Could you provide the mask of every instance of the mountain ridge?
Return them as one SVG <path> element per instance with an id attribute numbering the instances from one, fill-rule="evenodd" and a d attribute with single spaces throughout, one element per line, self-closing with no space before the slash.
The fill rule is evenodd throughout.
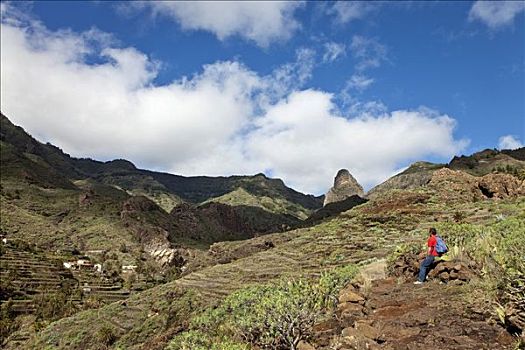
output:
<path id="1" fill-rule="evenodd" d="M 137 193 L 149 197 L 168 212 L 177 205 L 183 202 L 198 204 L 234 191 L 240 187 L 254 195 L 269 194 L 268 197 L 279 198 L 291 204 L 289 207 L 298 206 L 297 211 L 289 210 L 280 214 L 290 214 L 303 219 L 309 215 L 312 211 L 321 207 L 323 198 L 304 194 L 287 187 L 282 180 L 269 178 L 262 174 L 247 176 L 240 175 L 215 177 L 203 176 L 187 177 L 161 172 L 139 169 L 131 162 L 123 159 L 117 159 L 105 162 L 98 161 L 87 158 L 73 158 L 54 145 L 40 143 L 29 135 L 22 127 L 13 125 L 5 115 L 1 114 L 0 140 L 11 144 L 18 151 L 20 158 L 29 153 L 37 161 L 47 162 L 54 170 L 62 173 L 59 177 L 64 186 L 71 179 L 79 179 L 90 177 L 100 182 L 118 187 L 132 194 Z M 163 196 L 163 200 L 157 197 Z"/>

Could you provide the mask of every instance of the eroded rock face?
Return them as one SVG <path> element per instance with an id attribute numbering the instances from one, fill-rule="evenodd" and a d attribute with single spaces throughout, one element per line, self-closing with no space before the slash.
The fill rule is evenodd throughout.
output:
<path id="1" fill-rule="evenodd" d="M 149 254 L 160 266 L 183 266 L 186 260 L 181 252 L 172 246 L 169 240 L 169 224 L 166 219 L 167 215 L 153 202 L 147 198 L 142 196 L 135 196 L 130 198 L 123 203 L 120 215 L 124 225 L 134 232 L 137 238 L 142 244 L 145 252 Z M 159 221 L 157 226 L 149 224 L 144 220 L 148 216 L 154 217 Z"/>
<path id="2" fill-rule="evenodd" d="M 403 172 L 392 177 L 371 189 L 365 196 L 369 199 L 375 199 L 380 197 L 389 191 L 394 189 L 398 189 L 402 190 L 407 189 L 413 189 L 425 186 L 431 180 L 434 173 L 439 169 L 444 167 L 444 164 L 437 164 L 426 162 L 416 162 Z"/>
<path id="3" fill-rule="evenodd" d="M 464 201 L 487 199 L 498 199 L 525 195 L 525 181 L 521 180 L 514 176 L 507 174 L 494 173 L 479 177 L 473 176 L 465 172 L 443 168 L 434 173 L 429 184 L 430 187 L 437 190 L 441 197 L 446 200 L 466 200 Z"/>
<path id="4" fill-rule="evenodd" d="M 357 181 L 350 173 L 347 169 L 340 169 L 337 174 L 334 181 L 334 185 L 328 192 L 325 197 L 324 203 L 323 205 L 325 206 L 330 203 L 338 202 L 343 201 L 351 196 L 356 195 L 362 197 L 364 196 L 364 192 L 362 187 Z"/>
<path id="5" fill-rule="evenodd" d="M 176 257 L 182 258 L 178 256 L 176 250 L 172 248 L 168 242 L 161 239 L 156 240 L 152 240 L 144 244 L 144 251 L 150 255 L 159 265 L 164 266 L 169 266 L 173 265 L 180 266 L 184 265 L 184 259 L 177 259 L 182 261 L 177 261 Z"/>
<path id="6" fill-rule="evenodd" d="M 478 187 L 482 194 L 489 198 L 499 198 L 512 197 L 521 195 L 525 194 L 525 182 L 521 181 L 515 177 L 511 175 L 507 174 L 489 174 L 482 177 L 478 184 Z"/>

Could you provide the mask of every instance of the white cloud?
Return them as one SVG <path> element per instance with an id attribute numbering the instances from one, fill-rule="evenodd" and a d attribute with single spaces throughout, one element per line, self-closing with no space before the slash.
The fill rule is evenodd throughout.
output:
<path id="1" fill-rule="evenodd" d="M 477 20 L 482 22 L 492 29 L 498 29 L 512 24 L 516 16 L 525 11 L 525 1 L 476 1 L 470 10 L 469 15 L 469 20 L 472 21 Z"/>
<path id="2" fill-rule="evenodd" d="M 363 106 L 359 115 L 344 118 L 330 93 L 312 90 L 301 90 L 311 76 L 316 53 L 308 49 L 298 49 L 296 62 L 283 65 L 267 76 L 262 76 L 236 61 L 218 62 L 204 66 L 201 72 L 164 85 L 153 84 L 160 64 L 134 48 L 117 47 L 102 33 L 93 30 L 85 33 L 66 31 L 50 31 L 37 22 L 16 22 L 3 20 L 1 31 L 1 111 L 40 140 L 52 142 L 74 156 L 91 157 L 101 159 L 126 158 L 141 166 L 187 175 L 215 175 L 252 174 L 267 170 L 286 181 L 290 185 L 305 192 L 322 193 L 330 187 L 336 170 L 346 167 L 367 187 L 381 181 L 406 162 L 432 155 L 450 157 L 464 148 L 466 141 L 454 139 L 453 133 L 455 122 L 451 117 L 427 110 L 385 112 L 384 106 Z"/>
<path id="3" fill-rule="evenodd" d="M 387 50 L 386 46 L 380 43 L 377 39 L 364 37 L 357 35 L 352 36 L 352 40 L 350 48 L 354 57 L 359 60 L 356 66 L 356 70 L 362 72 L 367 69 L 380 67 L 381 63 L 387 60 Z"/>
<path id="4" fill-rule="evenodd" d="M 261 96 L 263 99 L 267 97 L 272 97 L 271 100 L 277 99 L 288 93 L 289 91 L 301 88 L 312 76 L 316 61 L 315 63 L 316 54 L 315 50 L 307 48 L 300 48 L 296 50 L 296 58 L 295 62 L 287 63 L 282 65 L 273 71 L 271 75 L 263 78 L 269 96 Z"/>
<path id="5" fill-rule="evenodd" d="M 377 8 L 378 5 L 370 2 L 360 1 L 337 1 L 332 7 L 328 9 L 327 13 L 330 15 L 335 15 L 337 22 L 341 24 L 345 24 L 354 20 L 357 20 L 362 18 L 372 11 Z"/>
<path id="6" fill-rule="evenodd" d="M 360 74 L 354 74 L 352 76 L 347 83 L 348 84 L 348 88 L 355 89 L 359 91 L 361 91 L 369 87 L 374 81 L 374 79 Z"/>
<path id="7" fill-rule="evenodd" d="M 346 47 L 344 44 L 333 42 L 329 42 L 324 44 L 325 53 L 324 53 L 323 57 L 323 61 L 324 63 L 336 61 L 338 59 L 346 55 Z"/>
<path id="8" fill-rule="evenodd" d="M 524 146 L 518 138 L 516 138 L 512 135 L 506 135 L 499 138 L 498 147 L 500 149 L 515 149 L 519 148 L 524 147 Z"/>
<path id="9" fill-rule="evenodd" d="M 353 90 L 360 92 L 371 86 L 375 80 L 364 73 L 371 69 L 380 67 L 383 62 L 388 60 L 387 55 L 387 47 L 374 38 L 369 38 L 358 35 L 353 35 L 350 48 L 352 55 L 356 61 L 355 68 L 355 72 L 347 82 L 343 94 L 351 97 L 350 91 Z"/>
<path id="10" fill-rule="evenodd" d="M 397 168 L 401 162 L 411 159 L 417 159 L 430 154 L 447 157 L 466 147 L 466 141 L 453 139 L 452 133 L 456 122 L 451 118 L 427 109 L 411 111 L 396 111 L 376 116 L 366 116 L 348 119 L 338 115 L 336 107 L 333 103 L 331 94 L 322 91 L 306 90 L 291 93 L 288 98 L 269 108 L 267 112 L 257 123 L 258 128 L 251 136 L 247 146 L 248 152 L 266 167 L 274 169 L 275 176 L 287 179 L 296 187 L 302 189 L 320 189 L 329 187 L 335 173 L 342 167 L 347 167 L 366 188 L 383 180 Z"/>
<path id="11" fill-rule="evenodd" d="M 142 2 L 132 2 L 125 5 L 137 9 L 149 9 L 154 16 L 162 16 L 177 21 L 183 30 L 203 30 L 211 32 L 221 41 L 233 36 L 239 36 L 253 42 L 262 47 L 266 47 L 271 43 L 277 41 L 284 41 L 290 38 L 300 25 L 294 17 L 295 10 L 301 6 L 302 2 L 269 1 L 245 2 L 241 1 L 146 1 Z"/>

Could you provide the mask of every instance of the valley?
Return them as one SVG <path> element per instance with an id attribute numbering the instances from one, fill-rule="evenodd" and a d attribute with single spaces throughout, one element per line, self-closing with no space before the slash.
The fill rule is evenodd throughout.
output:
<path id="1" fill-rule="evenodd" d="M 125 159 L 106 162 L 73 158 L 54 146 L 40 143 L 1 115 L 1 195 L 2 275 L 2 346 L 8 349 L 353 349 L 411 349 L 420 344 L 446 343 L 445 349 L 493 349 L 513 349 L 523 344 L 523 293 L 524 263 L 520 257 L 525 239 L 525 162 L 522 149 L 502 152 L 489 150 L 451 160 L 450 164 L 417 163 L 366 193 L 346 169 L 339 172 L 327 196 L 304 195 L 285 186 L 284 182 L 264 175 L 221 177 L 186 177 L 138 169 Z M 417 272 L 417 253 L 423 250 L 429 226 L 437 228 L 451 248 L 446 258 L 454 264 L 467 264 L 473 270 L 469 279 L 443 279 L 443 274 L 432 276 L 428 284 L 420 288 L 411 284 Z M 278 325 L 293 317 L 304 320 L 292 326 L 293 340 L 288 340 Z M 256 315 L 275 316 L 275 323 L 262 326 Z M 346 290 L 359 295 L 358 302 L 340 300 Z M 261 333 L 264 326 L 277 332 L 271 337 Z M 423 311 L 429 308 L 440 308 L 435 313 Z M 245 315 L 235 320 L 228 315 Z M 78 261 L 79 267 L 65 266 Z"/>

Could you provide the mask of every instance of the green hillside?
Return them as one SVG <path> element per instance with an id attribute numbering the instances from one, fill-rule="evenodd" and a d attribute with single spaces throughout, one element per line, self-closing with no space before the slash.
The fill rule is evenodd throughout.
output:
<path id="1" fill-rule="evenodd" d="M 383 258 L 394 259 L 409 247 L 418 250 L 423 248 L 428 227 L 435 226 L 452 248 L 451 258 L 458 262 L 465 261 L 475 265 L 483 279 L 473 278 L 471 282 L 445 289 L 454 293 L 454 301 L 463 308 L 489 308 L 483 317 L 498 322 L 498 305 L 512 305 L 513 301 L 500 292 L 507 290 L 506 278 L 512 278 L 525 272 L 513 252 L 522 250 L 525 236 L 525 203 L 523 193 L 518 192 L 501 199 L 487 199 L 468 176 L 456 178 L 454 173 L 441 173 L 427 185 L 416 190 L 393 190 L 381 198 L 369 201 L 317 226 L 252 239 L 248 241 L 227 243 L 210 254 L 225 254 L 244 246 L 245 255 L 239 255 L 229 262 L 206 267 L 188 274 L 179 279 L 130 297 L 125 304 L 115 303 L 94 311 L 82 312 L 54 323 L 37 334 L 27 347 L 69 349 L 95 349 L 104 335 L 112 335 L 105 345 L 113 349 L 165 348 L 169 344 L 169 349 L 206 348 L 212 344 L 222 344 L 223 348 L 240 349 L 252 349 L 257 344 L 266 344 L 264 339 L 244 326 L 257 327 L 257 317 L 248 318 L 249 302 L 254 294 L 268 299 L 268 308 L 288 305 L 283 316 L 293 315 L 293 305 L 308 305 L 310 297 L 318 294 L 301 293 L 302 288 L 319 288 L 317 283 L 329 283 L 326 296 L 336 294 L 341 282 L 353 276 L 352 270 L 340 270 L 346 266 L 363 266 Z M 330 305 L 313 304 L 305 309 L 317 316 L 312 318 L 315 325 L 331 315 Z M 228 312 L 243 316 L 246 323 L 213 316 L 215 307 L 228 308 Z M 314 343 L 314 330 L 308 327 L 303 339 Z M 272 242 L 266 248 L 249 251 L 246 246 L 261 246 L 261 242 Z M 468 315 L 454 314 L 457 322 L 471 322 Z M 496 181 L 512 181 L 519 185 L 518 179 L 500 175 Z M 276 292 L 284 288 L 292 293 L 282 295 L 269 293 L 267 287 Z M 282 285 L 282 278 L 301 287 L 292 290 L 289 284 Z M 486 348 L 478 339 L 474 348 Z M 459 324 L 453 328 L 454 332 L 462 330 Z M 498 250 L 498 256 L 492 256 L 490 252 Z M 450 196 L 456 192 L 464 193 L 459 196 Z M 262 310 L 249 312 L 271 312 Z"/>
<path id="2" fill-rule="evenodd" d="M 50 144 L 43 144 L 35 140 L 21 128 L 13 125 L 3 113 L 0 117 L 0 138 L 2 142 L 2 157 L 5 169 L 5 176 L 20 177 L 22 170 L 21 163 L 25 164 L 23 176 L 32 176 L 38 181 L 46 181 L 61 182 L 61 186 L 67 186 L 67 180 L 92 179 L 99 183 L 117 187 L 133 195 L 144 195 L 156 203 L 167 212 L 183 202 L 198 204 L 227 194 L 234 205 L 253 205 L 252 195 L 259 198 L 271 198 L 276 204 L 263 206 L 264 209 L 273 213 L 291 215 L 302 220 L 315 210 L 322 207 L 322 198 L 303 194 L 287 187 L 281 180 L 268 178 L 262 174 L 251 176 L 210 177 L 203 176 L 187 177 L 138 169 L 130 162 L 122 159 L 105 162 L 101 162 L 89 159 L 79 159 L 71 157 L 58 148 Z M 248 192 L 249 196 L 237 196 L 239 189 Z"/>

